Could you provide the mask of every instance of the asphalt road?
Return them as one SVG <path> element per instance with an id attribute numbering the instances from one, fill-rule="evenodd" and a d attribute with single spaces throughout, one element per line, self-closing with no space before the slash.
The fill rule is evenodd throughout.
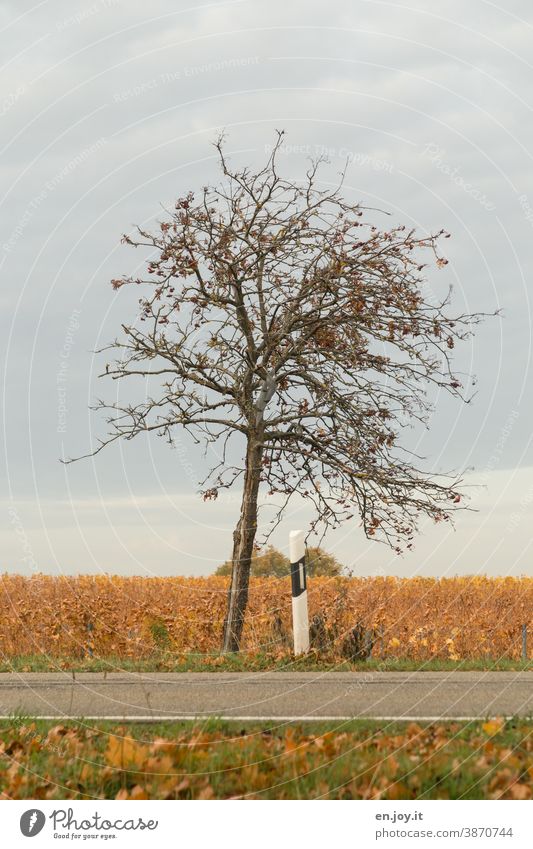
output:
<path id="1" fill-rule="evenodd" d="M 277 673 L 79 673 L 0 673 L 0 714 L 5 718 L 17 712 L 33 716 L 133 719 L 190 718 L 210 716 L 288 720 L 293 719 L 374 717 L 379 718 L 465 718 L 520 715 L 533 717 L 533 672 L 373 672 Z"/>

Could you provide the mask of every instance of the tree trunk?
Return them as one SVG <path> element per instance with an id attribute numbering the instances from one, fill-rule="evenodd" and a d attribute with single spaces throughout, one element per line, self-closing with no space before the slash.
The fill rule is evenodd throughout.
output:
<path id="1" fill-rule="evenodd" d="M 228 597 L 223 639 L 223 652 L 239 651 L 248 596 L 251 561 L 257 527 L 258 499 L 263 449 L 260 439 L 256 437 L 248 437 L 243 494 L 242 499 L 240 517 L 233 534 L 232 576 Z"/>

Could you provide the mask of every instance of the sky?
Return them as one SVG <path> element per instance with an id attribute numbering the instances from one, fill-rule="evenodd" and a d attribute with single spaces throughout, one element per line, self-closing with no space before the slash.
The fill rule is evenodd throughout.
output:
<path id="1" fill-rule="evenodd" d="M 411 436 L 427 468 L 437 473 L 454 468 L 465 475 L 472 511 L 458 513 L 455 528 L 423 524 L 413 552 L 400 557 L 364 536 L 355 518 L 323 542 L 356 575 L 532 574 L 531 527 L 533 500 L 530 285 L 533 254 L 533 70 L 530 47 L 533 34 L 533 12 L 529 0 L 450 2 L 340 0 L 336 3 L 245 0 L 205 3 L 127 0 L 0 2 L 0 230 L 2 409 L 0 571 L 19 572 L 207 575 L 229 556 L 239 503 L 238 491 L 206 505 L 197 493 L 205 462 L 200 451 L 184 438 L 174 452 L 154 438 L 113 445 L 95 458 L 64 466 L 59 458 L 86 453 L 107 430 L 103 417 L 88 408 L 98 398 L 110 398 L 114 388 L 98 378 L 107 360 L 96 352 L 137 316 L 136 292 L 111 289 L 110 278 L 140 273 L 147 256 L 119 242 L 136 225 L 153 226 L 177 196 L 221 179 L 212 142 L 223 129 L 232 164 L 258 166 L 265 160 L 278 128 L 286 131 L 279 169 L 294 181 L 304 176 L 310 156 L 327 155 L 320 179 L 330 186 L 348 161 L 344 192 L 351 201 L 391 213 L 377 223 L 405 223 L 424 232 L 447 228 L 446 269 L 431 272 L 427 282 L 437 293 L 452 283 L 457 310 L 502 313 L 486 321 L 455 356 L 459 369 L 477 375 L 477 396 L 466 406 L 437 395 L 429 429 Z M 308 527 L 313 515 L 305 504 L 295 500 L 272 541 L 287 552 L 289 530 Z"/>

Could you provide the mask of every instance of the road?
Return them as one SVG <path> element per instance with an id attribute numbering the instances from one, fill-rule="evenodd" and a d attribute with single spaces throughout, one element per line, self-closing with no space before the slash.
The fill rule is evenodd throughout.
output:
<path id="1" fill-rule="evenodd" d="M 465 718 L 520 715 L 533 717 L 533 672 L 352 672 L 296 673 L 292 672 L 238 673 L 76 673 L 0 673 L 0 713 L 4 719 L 16 712 L 43 717 L 72 717 L 152 720 L 158 718 L 193 718 L 211 715 L 245 719 L 341 719 L 361 717 L 410 719 Z"/>

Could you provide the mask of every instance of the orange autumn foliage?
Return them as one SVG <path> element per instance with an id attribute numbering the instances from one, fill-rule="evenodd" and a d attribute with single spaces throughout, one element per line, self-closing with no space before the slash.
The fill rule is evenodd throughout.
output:
<path id="1" fill-rule="evenodd" d="M 156 649 L 177 653 L 219 651 L 228 585 L 227 577 L 211 576 L 206 578 L 90 576 L 55 577 L 38 574 L 29 578 L 5 573 L 0 580 L 0 656 L 7 657 L 44 653 L 53 657 L 115 656 L 121 658 L 149 658 Z M 357 578 L 314 578 L 309 581 L 310 618 L 319 613 L 325 620 L 332 657 L 336 655 L 347 632 L 358 623 L 375 634 L 374 655 L 422 660 L 433 657 L 450 659 L 520 657 L 522 624 L 533 623 L 533 578 L 494 578 L 476 576 L 439 579 L 379 577 Z M 291 594 L 289 578 L 259 578 L 251 580 L 250 597 L 242 647 L 245 652 L 279 653 L 288 647 L 281 637 L 291 635 Z"/>
<path id="2" fill-rule="evenodd" d="M 0 725 L 0 799 L 157 799 L 322 798 L 391 800 L 438 799 L 533 799 L 532 738 L 530 721 L 519 717 L 509 722 L 497 721 L 497 728 L 476 722 L 398 723 L 384 722 L 334 725 L 330 730 L 306 724 L 264 723 L 235 728 L 224 724 L 167 724 L 162 733 L 147 726 L 74 723 L 60 724 L 47 732 L 47 724 L 21 719 Z"/>

